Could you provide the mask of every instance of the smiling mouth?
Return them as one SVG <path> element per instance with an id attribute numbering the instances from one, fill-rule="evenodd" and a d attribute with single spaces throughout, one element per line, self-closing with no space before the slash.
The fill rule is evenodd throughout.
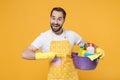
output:
<path id="1" fill-rule="evenodd" d="M 58 27 L 60 25 L 53 25 L 53 27 Z"/>
<path id="2" fill-rule="evenodd" d="M 59 29 L 59 27 L 55 27 L 53 26 L 54 31 L 55 30 Z"/>
<path id="3" fill-rule="evenodd" d="M 58 24 L 51 24 L 52 31 L 54 32 L 58 32 L 62 27 Z"/>
<path id="4" fill-rule="evenodd" d="M 59 27 L 59 25 L 54 25 L 52 26 L 54 29 L 58 29 Z"/>

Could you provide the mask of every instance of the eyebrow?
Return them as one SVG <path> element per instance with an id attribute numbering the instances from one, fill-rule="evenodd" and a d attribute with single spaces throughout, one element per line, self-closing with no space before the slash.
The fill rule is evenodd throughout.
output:
<path id="1" fill-rule="evenodd" d="M 50 16 L 54 18 L 56 16 Z M 57 18 L 61 18 L 63 17 L 59 17 Z"/>

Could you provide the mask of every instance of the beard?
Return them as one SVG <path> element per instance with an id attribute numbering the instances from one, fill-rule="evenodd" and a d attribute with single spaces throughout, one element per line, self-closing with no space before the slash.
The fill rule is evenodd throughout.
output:
<path id="1" fill-rule="evenodd" d="M 61 26 L 58 24 L 51 23 L 53 24 L 50 25 L 53 32 L 57 32 L 61 30 L 62 26 Z"/>

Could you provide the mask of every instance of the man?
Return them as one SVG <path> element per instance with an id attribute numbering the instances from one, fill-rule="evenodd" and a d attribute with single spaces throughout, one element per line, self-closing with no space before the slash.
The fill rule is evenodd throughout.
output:
<path id="1" fill-rule="evenodd" d="M 54 59 L 52 61 L 50 66 L 50 70 L 48 74 L 48 80 L 78 80 L 78 76 L 74 67 L 73 62 L 72 64 L 71 52 L 75 44 L 79 44 L 78 45 L 83 43 L 84 44 L 85 42 L 78 34 L 72 31 L 68 30 L 64 30 L 62 27 L 65 21 L 66 15 L 66 13 L 64 9 L 59 7 L 56 7 L 52 9 L 50 16 L 50 22 L 51 30 L 47 30 L 46 32 L 40 34 L 32 43 L 23 53 L 22 56 L 24 59 L 33 60 L 35 60 L 38 55 L 35 54 L 36 50 L 40 49 L 43 53 L 43 54 L 47 52 L 51 52 L 52 51 L 55 55 Z M 51 53 L 48 53 L 44 55 L 50 54 Z"/>

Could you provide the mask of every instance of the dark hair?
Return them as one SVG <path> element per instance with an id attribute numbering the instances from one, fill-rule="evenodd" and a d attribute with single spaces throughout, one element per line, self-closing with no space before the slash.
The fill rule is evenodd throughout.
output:
<path id="1" fill-rule="evenodd" d="M 54 7 L 51 11 L 50 17 L 51 16 L 53 11 L 58 11 L 63 13 L 63 17 L 65 20 L 66 14 L 66 13 L 64 9 L 60 7 Z"/>

